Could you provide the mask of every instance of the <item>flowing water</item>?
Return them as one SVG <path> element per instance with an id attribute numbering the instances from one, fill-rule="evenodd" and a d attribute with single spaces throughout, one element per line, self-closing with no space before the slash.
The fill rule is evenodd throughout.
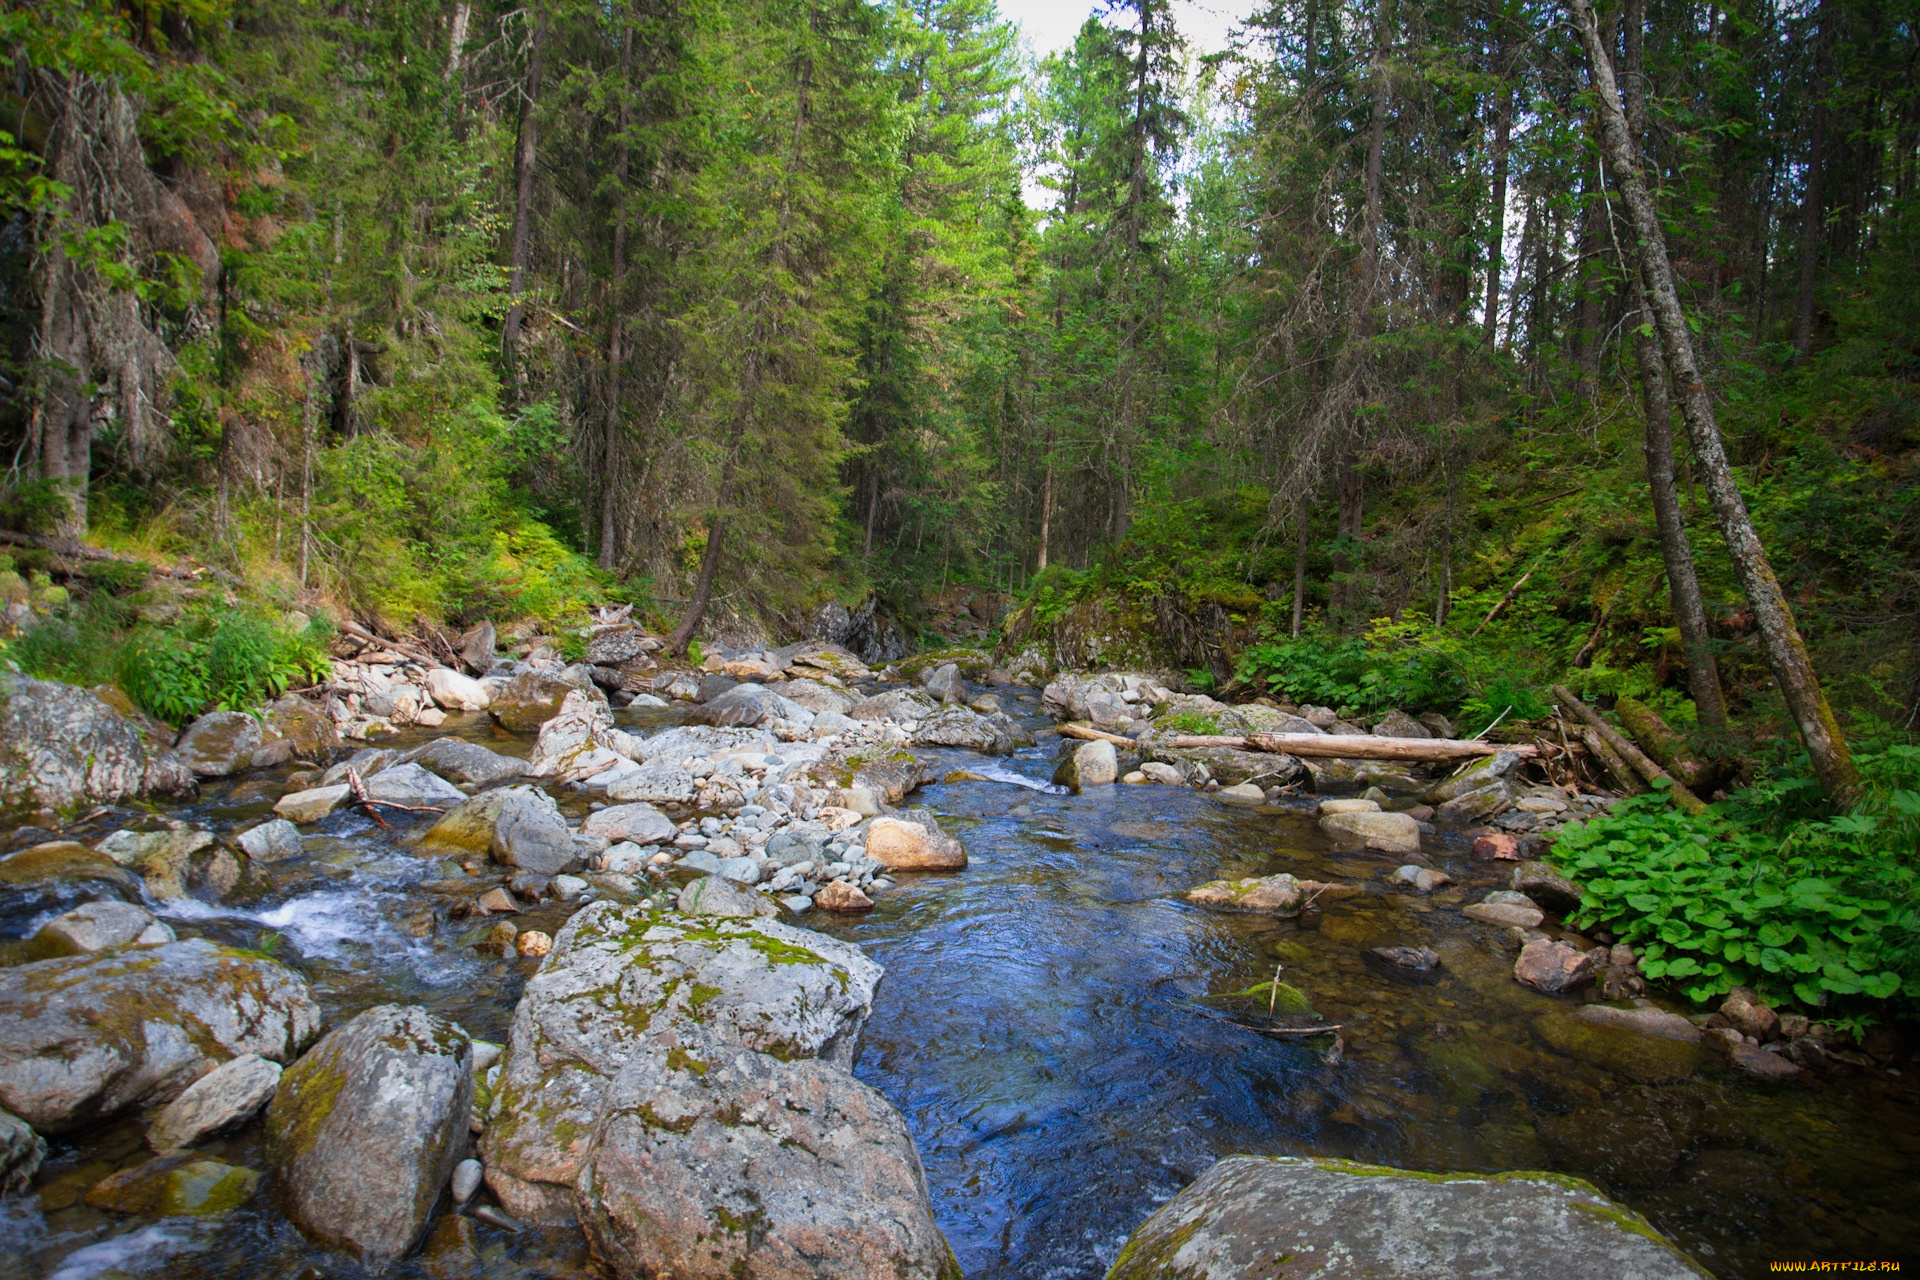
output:
<path id="1" fill-rule="evenodd" d="M 1077 796 L 1050 789 L 1051 745 L 996 762 L 946 750 L 928 754 L 988 779 L 932 785 L 917 794 L 968 847 L 970 867 L 955 874 L 909 876 L 867 916 L 802 921 L 860 944 L 886 968 L 856 1071 L 904 1112 L 926 1168 L 936 1214 L 968 1276 L 981 1280 L 1099 1277 L 1130 1230 L 1213 1161 L 1229 1153 L 1322 1154 L 1422 1170 L 1552 1169 L 1589 1179 L 1645 1215 L 1721 1277 L 1762 1276 L 1773 1259 L 1888 1260 L 1920 1257 L 1920 1079 L 1873 1070 L 1780 1088 L 1733 1077 L 1715 1061 L 1621 1035 L 1599 1036 L 1564 1017 L 1568 1004 L 1519 987 L 1499 931 L 1464 919 L 1454 908 L 1498 886 L 1495 871 L 1443 846 L 1431 854 L 1459 883 L 1428 898 L 1385 886 L 1397 857 L 1336 852 L 1303 809 L 1241 809 L 1181 788 L 1119 786 Z M 355 814 L 336 814 L 267 898 L 245 909 L 182 904 L 167 916 L 178 932 L 271 949 L 312 978 L 331 1022 L 383 1001 L 419 1002 L 499 1041 L 533 961 L 505 961 L 474 946 L 483 924 L 446 920 L 432 882 L 449 872 Z M 0 1280 L 355 1276 L 353 1264 L 307 1245 L 263 1196 L 218 1224 L 122 1219 L 79 1199 L 102 1176 L 146 1158 L 138 1120 L 57 1141 L 32 1196 L 0 1203 Z M 1324 901 L 1297 921 L 1208 914 L 1179 902 L 1179 892 L 1207 879 L 1280 872 L 1365 886 L 1363 896 Z M 594 1275 L 576 1232 L 508 1235 L 489 1226 L 480 1231 L 488 1280 Z M 1248 1001 L 1206 999 L 1274 979 L 1276 968 L 1336 1033 L 1279 1040 L 1245 1028 Z M 209 795 L 174 815 L 218 828 L 258 819 L 282 787 L 258 778 Z M 1364 951 L 1379 945 L 1430 945 L 1445 961 L 1438 982 L 1408 985 L 1365 965 Z M 208 1147 L 216 1157 L 263 1168 L 257 1127 Z M 459 730 L 502 751 L 516 746 L 480 721 Z M 549 906 L 521 918 L 522 927 L 557 928 L 563 911 Z M 37 920 L 0 920 L 3 937 L 24 937 Z M 416 1260 L 390 1274 L 430 1275 Z"/>

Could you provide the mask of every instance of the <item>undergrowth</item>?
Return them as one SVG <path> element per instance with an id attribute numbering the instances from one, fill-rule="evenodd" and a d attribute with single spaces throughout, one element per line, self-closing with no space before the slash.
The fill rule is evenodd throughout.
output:
<path id="1" fill-rule="evenodd" d="M 1621 802 L 1603 816 L 1564 828 L 1555 846 L 1555 860 L 1584 887 L 1577 927 L 1603 926 L 1639 949 L 1645 976 L 1675 984 L 1695 1001 L 1707 1001 L 1743 984 L 1776 1001 L 1792 1000 L 1815 1010 L 1841 1009 L 1866 997 L 1914 1008 L 1920 983 L 1920 747 L 1895 745 L 1855 757 L 1869 783 L 1867 799 L 1849 814 L 1819 813 L 1818 784 L 1801 769 L 1783 770 L 1697 815 L 1681 813 L 1659 792 Z"/>

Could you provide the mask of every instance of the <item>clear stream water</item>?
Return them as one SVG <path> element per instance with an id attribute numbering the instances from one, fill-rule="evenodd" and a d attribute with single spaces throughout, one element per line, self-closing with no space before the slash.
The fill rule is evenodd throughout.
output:
<path id="1" fill-rule="evenodd" d="M 1496 886 L 1496 872 L 1443 845 L 1429 852 L 1459 883 L 1429 898 L 1385 887 L 1396 857 L 1335 852 L 1303 809 L 1241 809 L 1181 788 L 1120 786 L 1074 797 L 1048 788 L 1052 743 L 1002 761 L 934 751 L 939 768 L 969 768 L 990 780 L 933 784 L 917 794 L 968 847 L 963 873 L 909 876 L 867 916 L 802 921 L 860 944 L 886 968 L 856 1071 L 902 1110 L 921 1150 L 939 1223 L 974 1280 L 1078 1280 L 1102 1275 L 1130 1230 L 1219 1157 L 1233 1153 L 1322 1154 L 1423 1170 L 1551 1169 L 1587 1178 L 1648 1217 L 1722 1278 L 1764 1275 L 1772 1259 L 1920 1259 L 1920 1079 L 1870 1071 L 1780 1088 L 1736 1078 L 1704 1055 L 1697 1065 L 1639 1053 L 1634 1038 L 1582 1036 L 1561 1002 L 1520 988 L 1497 930 L 1465 920 L 1454 908 Z M 277 892 L 245 910 L 187 904 L 168 916 L 179 932 L 257 946 L 265 939 L 313 980 L 332 1022 L 384 1000 L 419 1002 L 499 1041 L 533 961 L 504 961 L 475 947 L 482 924 L 446 920 L 432 882 L 449 874 L 353 814 L 326 822 L 303 863 L 282 864 Z M 0 1280 L 357 1276 L 356 1265 L 308 1245 L 263 1195 L 220 1223 L 126 1219 L 87 1207 L 80 1197 L 97 1180 L 148 1156 L 137 1118 L 57 1142 L 32 1195 L 0 1203 Z M 1365 886 L 1294 921 L 1202 913 L 1176 896 L 1204 879 L 1282 871 Z M 1272 979 L 1277 968 L 1342 1035 L 1281 1041 L 1230 1024 L 1233 1003 L 1202 999 Z M 489 1280 L 595 1275 L 576 1232 L 509 1234 L 483 1226 L 481 1274 Z M 211 791 L 176 815 L 218 827 L 258 820 L 282 788 L 271 776 Z M 1395 983 L 1362 962 L 1367 947 L 1431 945 L 1446 965 L 1433 985 Z M 256 1127 L 207 1148 L 216 1157 L 264 1168 Z M 476 719 L 458 731 L 503 751 L 526 750 Z M 401 1277 L 444 1275 L 417 1258 L 389 1273 Z M 21 938 L 37 921 L 0 918 L 0 937 Z M 522 916 L 522 927 L 558 927 L 559 909 Z"/>

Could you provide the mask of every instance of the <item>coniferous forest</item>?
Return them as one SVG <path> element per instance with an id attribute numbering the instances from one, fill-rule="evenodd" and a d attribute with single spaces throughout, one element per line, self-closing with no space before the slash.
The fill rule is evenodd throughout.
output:
<path id="1" fill-rule="evenodd" d="M 1905 0 L 1288 0 L 1255 6 L 1217 51 L 1191 45 L 1170 0 L 1100 0 L 1067 48 L 1042 54 L 987 0 L 0 0 L 0 677 L 98 687 L 165 732 L 348 685 L 338 664 L 439 665 L 505 684 L 493 654 L 600 670 L 616 697 L 692 701 L 701 676 L 778 684 L 795 642 L 846 641 L 850 681 L 955 669 L 952 703 L 999 685 L 1119 746 L 1117 776 L 1147 780 L 1156 732 L 1244 755 L 1270 713 L 1369 740 L 1411 735 L 1525 747 L 1527 763 L 1498 800 L 1567 878 L 1565 919 L 1630 952 L 1614 969 L 1693 1011 L 1762 1007 L 1798 1032 L 1711 1026 L 1770 1059 L 1811 1035 L 1799 1067 L 1893 1063 L 1882 1041 L 1920 993 L 1920 6 Z M 350 738 L 408 727 L 414 704 L 358 694 L 333 717 Z M 1448 816 L 1439 775 L 1372 801 Z M 670 817 L 703 848 L 724 835 L 690 789 Z M 1229 777 L 1167 757 L 1160 765 L 1201 791 Z M 866 717 L 918 734 L 931 704 Z M 1314 768 L 1297 795 L 1371 782 Z M 603 661 L 615 623 L 649 647 Z M 436 686 L 418 709 L 478 710 Z M 820 811 L 788 788 L 782 821 Z"/>

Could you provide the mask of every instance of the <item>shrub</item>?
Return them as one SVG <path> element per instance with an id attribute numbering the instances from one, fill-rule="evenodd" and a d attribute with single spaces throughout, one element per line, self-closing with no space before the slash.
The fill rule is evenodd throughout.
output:
<path id="1" fill-rule="evenodd" d="M 1765 996 L 1821 1008 L 1848 998 L 1913 1001 L 1920 988 L 1920 877 L 1916 873 L 1916 841 L 1920 833 L 1920 748 L 1898 746 L 1857 757 L 1870 783 L 1868 797 L 1852 814 L 1800 817 L 1813 780 L 1790 774 L 1746 790 L 1696 816 L 1678 812 L 1658 793 L 1624 801 L 1603 817 L 1565 828 L 1555 846 L 1556 861 L 1584 887 L 1576 924 L 1602 925 L 1641 950 L 1641 967 L 1649 978 L 1673 981 L 1695 1001 L 1705 1001 L 1740 985 L 1754 986 Z"/>
<path id="2" fill-rule="evenodd" d="M 248 710 L 287 691 L 296 680 L 319 680 L 329 671 L 326 646 L 333 629 L 325 618 L 315 618 L 304 631 L 290 632 L 255 613 L 230 609 L 216 615 L 191 618 L 171 627 L 139 627 L 121 648 L 117 676 L 129 696 L 145 710 L 176 725 L 209 709 Z"/>

